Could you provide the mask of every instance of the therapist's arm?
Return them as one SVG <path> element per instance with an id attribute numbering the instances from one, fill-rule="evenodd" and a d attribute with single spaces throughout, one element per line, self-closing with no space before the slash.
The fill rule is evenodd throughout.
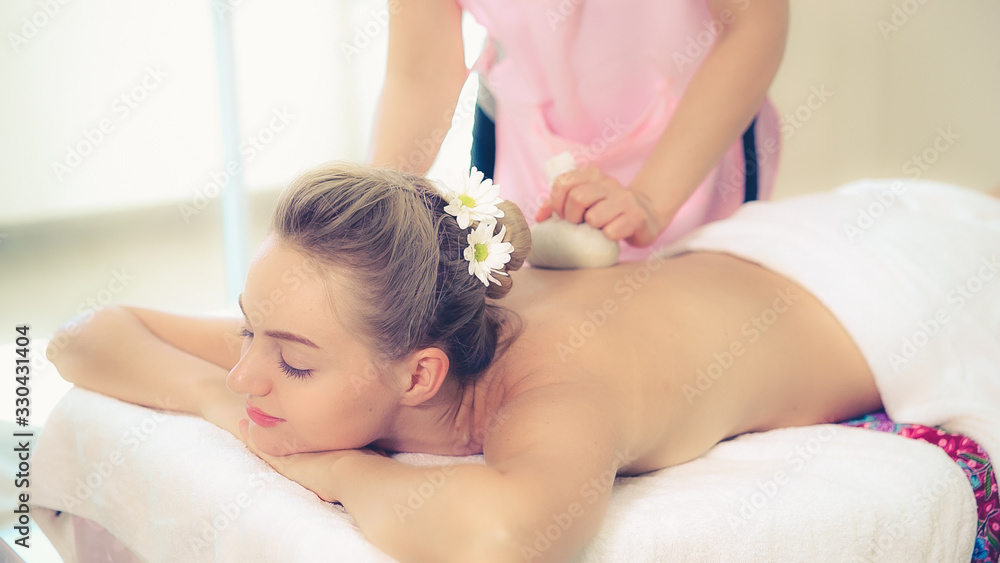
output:
<path id="1" fill-rule="evenodd" d="M 399 0 L 391 4 L 388 55 L 385 81 L 378 105 L 373 136 L 371 163 L 377 166 L 386 166 L 422 174 L 426 173 L 435 159 L 443 139 L 450 127 L 458 96 L 467 76 L 461 30 L 462 11 L 455 0 Z"/>
<path id="2" fill-rule="evenodd" d="M 787 33 L 788 0 L 708 0 L 707 4 L 716 20 L 722 22 L 732 19 L 732 23 L 723 27 L 712 49 L 693 76 L 666 130 L 630 186 L 631 190 L 646 199 L 660 230 L 665 229 L 678 210 L 746 129 L 763 103 L 783 56 Z M 655 238 L 659 231 L 647 235 Z M 651 239 L 637 241 L 648 244 Z"/>
<path id="3" fill-rule="evenodd" d="M 593 166 L 560 175 L 553 185 L 550 201 L 539 210 L 535 220 L 542 220 L 554 213 L 574 223 L 585 222 L 601 230 L 612 240 L 625 240 L 635 246 L 648 246 L 668 226 L 677 212 L 748 126 L 764 101 L 783 54 L 787 30 L 788 0 L 706 0 L 715 20 L 723 25 L 715 43 L 693 75 L 666 129 L 628 188 Z"/>

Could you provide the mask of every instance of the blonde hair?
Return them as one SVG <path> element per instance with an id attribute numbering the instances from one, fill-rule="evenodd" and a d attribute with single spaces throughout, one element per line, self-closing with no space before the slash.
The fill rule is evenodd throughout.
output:
<path id="1" fill-rule="evenodd" d="M 470 383 L 490 365 L 498 350 L 506 346 L 519 332 L 516 315 L 491 301 L 505 296 L 513 284 L 509 276 L 496 276 L 502 285 L 484 286 L 469 270 L 463 255 L 470 229 L 460 229 L 454 217 L 443 212 L 447 203 L 427 179 L 413 174 L 334 161 L 301 175 L 281 194 L 271 228 L 281 239 L 345 278 L 353 297 L 348 321 L 356 325 L 380 362 L 393 362 L 420 348 L 439 347 L 449 355 L 452 373 L 463 384 Z M 505 240 L 515 247 L 504 273 L 519 269 L 530 250 L 530 232 L 520 209 L 506 201 L 501 207 L 505 215 L 499 220 L 495 232 L 506 225 Z M 504 326 L 511 328 L 501 342 Z"/>

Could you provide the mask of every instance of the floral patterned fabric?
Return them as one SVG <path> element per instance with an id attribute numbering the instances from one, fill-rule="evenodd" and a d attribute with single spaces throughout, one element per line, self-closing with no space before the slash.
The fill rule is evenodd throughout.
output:
<path id="1" fill-rule="evenodd" d="M 922 440 L 937 445 L 949 455 L 963 470 L 972 486 L 978 509 L 978 527 L 971 563 L 996 563 L 1000 554 L 1000 504 L 997 480 L 988 454 L 973 440 L 963 435 L 951 433 L 936 427 L 929 427 L 917 424 L 902 424 L 893 422 L 884 412 L 878 412 L 841 424 L 892 433 L 908 438 Z"/>

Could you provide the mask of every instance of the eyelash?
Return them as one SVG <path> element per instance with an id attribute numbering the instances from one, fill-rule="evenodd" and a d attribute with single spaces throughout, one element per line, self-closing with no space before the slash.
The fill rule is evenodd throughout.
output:
<path id="1" fill-rule="evenodd" d="M 296 379 L 303 379 L 312 375 L 312 370 L 308 369 L 304 370 L 294 368 L 286 363 L 282 357 L 279 357 L 278 366 L 288 377 Z M 253 338 L 254 334 L 246 328 L 242 328 L 239 332 L 239 336 L 246 338 Z"/>
<path id="2" fill-rule="evenodd" d="M 286 363 L 283 358 L 279 358 L 278 366 L 287 376 L 296 379 L 303 379 L 309 377 L 313 371 L 308 369 L 304 370 L 297 369 L 290 366 Z"/>

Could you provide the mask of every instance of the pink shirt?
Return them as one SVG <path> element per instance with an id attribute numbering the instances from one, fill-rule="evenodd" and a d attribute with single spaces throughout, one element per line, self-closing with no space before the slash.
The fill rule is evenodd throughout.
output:
<path id="1" fill-rule="evenodd" d="M 710 48 L 722 23 L 714 20 L 703 0 L 644 1 L 636 0 L 458 0 L 484 26 L 503 52 L 499 58 L 490 41 L 476 65 L 496 99 L 497 156 L 494 181 L 500 186 L 502 196 L 520 205 L 529 221 L 550 192 L 545 180 L 544 161 L 562 152 L 571 151 L 579 168 L 591 163 L 623 184 L 629 185 L 663 133 L 690 78 Z M 623 242 L 621 260 L 638 260 L 704 223 L 730 216 L 744 200 L 744 160 L 741 140 L 736 142 L 681 209 L 667 230 L 648 248 L 634 248 Z M 756 125 L 759 197 L 766 200 L 772 190 L 778 158 L 780 129 L 777 114 L 769 103 L 763 104 Z M 731 14 L 737 16 L 741 4 L 735 4 Z"/>

